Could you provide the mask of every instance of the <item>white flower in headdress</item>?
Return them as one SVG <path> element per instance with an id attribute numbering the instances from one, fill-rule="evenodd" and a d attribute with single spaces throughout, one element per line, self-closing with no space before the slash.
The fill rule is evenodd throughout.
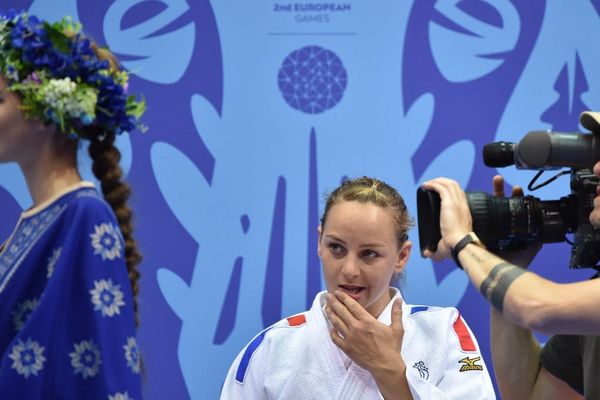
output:
<path id="1" fill-rule="evenodd" d="M 109 259 L 110 260 L 122 257 L 120 255 L 122 247 L 119 235 L 112 223 L 102 223 L 102 224 L 94 226 L 95 232 L 90 234 L 91 240 L 91 244 L 94 250 L 94 254 L 100 254 L 103 260 Z"/>
<path id="2" fill-rule="evenodd" d="M 48 258 L 47 273 L 47 278 L 51 277 L 54 271 L 54 268 L 60 256 L 62 250 L 62 246 L 58 248 L 54 249 L 52 255 Z"/>
<path id="3" fill-rule="evenodd" d="M 11 368 L 15 369 L 17 373 L 27 378 L 31 375 L 37 376 L 38 372 L 43 369 L 43 365 L 46 360 L 43 354 L 45 348 L 39 345 L 39 343 L 28 338 L 24 343 L 19 339 L 16 345 L 12 347 L 12 351 L 9 356 L 13 361 Z"/>
<path id="4" fill-rule="evenodd" d="M 108 400 L 134 400 L 133 398 L 129 396 L 128 392 L 120 393 L 121 392 L 117 393 L 113 394 L 115 395 L 110 395 L 108 396 Z"/>
<path id="5" fill-rule="evenodd" d="M 68 118 L 79 118 L 83 115 L 95 116 L 95 106 L 97 102 L 97 89 L 84 85 L 79 85 L 69 77 L 62 78 L 50 79 L 41 83 L 39 91 L 43 102 L 54 111 L 55 115 L 62 115 Z"/>
<path id="6" fill-rule="evenodd" d="M 18 304 L 16 309 L 13 313 L 13 322 L 16 331 L 22 330 L 21 329 L 33 311 L 35 310 L 39 303 L 39 299 L 33 298 L 32 299 L 26 300 Z"/>
<path id="7" fill-rule="evenodd" d="M 139 373 L 141 368 L 141 361 L 139 357 L 139 351 L 135 337 L 128 337 L 126 345 L 122 346 L 125 351 L 125 358 L 127 362 L 127 366 L 129 366 L 134 373 Z"/>
<path id="8" fill-rule="evenodd" d="M 114 285 L 111 279 L 106 280 L 94 281 L 94 288 L 88 292 L 91 294 L 91 301 L 94 305 L 94 311 L 100 310 L 103 316 L 113 317 L 116 314 L 120 314 L 120 307 L 125 305 L 123 292 L 120 289 L 120 285 Z"/>
<path id="9" fill-rule="evenodd" d="M 81 374 L 83 378 L 94 377 L 98 372 L 101 361 L 100 353 L 98 348 L 92 340 L 87 341 L 85 340 L 78 344 L 74 343 L 75 351 L 68 354 L 71 358 L 71 364 L 74 369 L 74 374 Z"/>

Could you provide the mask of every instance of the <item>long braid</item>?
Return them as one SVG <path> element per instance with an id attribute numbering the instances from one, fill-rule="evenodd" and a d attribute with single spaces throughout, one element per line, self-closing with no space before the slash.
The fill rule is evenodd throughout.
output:
<path id="1" fill-rule="evenodd" d="M 83 134 L 90 139 L 89 153 L 93 161 L 92 170 L 94 174 L 100 182 L 105 200 L 109 203 L 115 214 L 125 241 L 124 251 L 126 264 L 133 295 L 133 302 L 136 325 L 139 325 L 138 302 L 138 296 L 139 288 L 138 283 L 140 276 L 137 266 L 143 259 L 133 235 L 132 212 L 127 203 L 131 191 L 129 186 L 121 180 L 122 172 L 119 163 L 121 156 L 120 151 L 114 146 L 115 132 L 100 132 L 92 128 L 84 130 Z M 91 47 L 99 59 L 107 61 L 113 71 L 120 70 L 120 66 L 116 58 L 108 49 L 100 47 L 93 41 Z"/>
<path id="2" fill-rule="evenodd" d="M 115 214 L 125 241 L 124 251 L 128 274 L 134 298 L 134 309 L 136 325 L 139 325 L 138 306 L 137 297 L 139 290 L 138 282 L 140 273 L 137 268 L 143 257 L 139 251 L 137 243 L 133 237 L 132 211 L 127 203 L 130 193 L 130 187 L 122 181 L 122 171 L 119 165 L 121 154 L 114 144 L 115 138 L 114 133 L 107 133 L 101 141 L 96 134 L 90 138 L 89 153 L 93 161 L 92 168 L 93 173 L 101 183 L 101 187 L 105 200 L 109 203 Z"/>

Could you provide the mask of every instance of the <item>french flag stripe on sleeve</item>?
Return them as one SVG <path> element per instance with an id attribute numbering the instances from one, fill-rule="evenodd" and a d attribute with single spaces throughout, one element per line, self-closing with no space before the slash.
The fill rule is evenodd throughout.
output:
<path id="1" fill-rule="evenodd" d="M 300 314 L 287 318 L 288 324 L 290 326 L 298 326 L 302 325 L 306 323 L 306 318 L 304 314 Z"/>
<path id="2" fill-rule="evenodd" d="M 416 313 L 419 312 L 423 311 L 427 311 L 429 307 L 427 306 L 413 306 L 411 309 L 410 313 L 411 315 Z"/>
<path id="3" fill-rule="evenodd" d="M 455 322 L 453 326 L 459 340 L 462 351 L 469 352 L 473 352 L 477 350 L 474 342 L 470 334 L 468 329 L 459 313 Z"/>
<path id="4" fill-rule="evenodd" d="M 268 328 L 259 334 L 247 347 L 243 355 L 238 367 L 236 374 L 236 381 L 243 384 L 245 377 L 246 372 L 248 368 L 251 358 L 253 354 L 263 341 L 265 335 L 270 328 Z"/>

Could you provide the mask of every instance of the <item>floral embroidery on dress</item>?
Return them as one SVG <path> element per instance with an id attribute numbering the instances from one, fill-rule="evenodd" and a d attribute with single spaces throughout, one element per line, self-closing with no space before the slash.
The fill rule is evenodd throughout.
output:
<path id="1" fill-rule="evenodd" d="M 16 331 L 20 331 L 24 324 L 27 320 L 33 311 L 35 310 L 39 303 L 39 299 L 34 298 L 26 300 L 18 304 L 16 309 L 13 313 L 13 322 Z"/>
<path id="2" fill-rule="evenodd" d="M 91 244 L 94 250 L 94 254 L 100 254 L 103 260 L 109 259 L 110 261 L 121 257 L 121 251 L 122 247 L 119 235 L 116 229 L 112 223 L 102 223 L 102 224 L 94 226 L 94 233 L 90 234 L 91 240 Z"/>
<path id="3" fill-rule="evenodd" d="M 4 246 L 8 246 L 0 259 L 0 264 L 7 268 L 9 265 L 12 270 L 16 269 L 24 257 L 22 256 L 31 249 L 40 237 L 44 235 L 49 227 L 58 219 L 66 207 L 57 205 L 43 212 L 31 221 L 25 220 L 17 226 L 14 236 Z M 0 292 L 6 282 L 2 283 L 3 276 L 0 276 Z"/>
<path id="4" fill-rule="evenodd" d="M 94 281 L 94 288 L 88 291 L 91 295 L 91 301 L 94 305 L 94 311 L 100 310 L 103 316 L 113 317 L 116 314 L 120 314 L 120 307 L 125 305 L 123 292 L 120 289 L 120 285 L 114 285 L 111 279 L 106 280 Z"/>
<path id="5" fill-rule="evenodd" d="M 102 363 L 99 350 L 95 343 L 91 340 L 88 341 L 84 340 L 78 344 L 74 344 L 75 351 L 68 354 L 71 358 L 71 364 L 74 369 L 74 374 L 81 374 L 83 378 L 93 377 L 98 373 L 100 364 Z"/>
<path id="6" fill-rule="evenodd" d="M 54 271 L 54 268 L 59 258 L 62 251 L 62 247 L 60 247 L 54 249 L 51 256 L 48 258 L 47 271 L 47 278 L 51 277 Z"/>
<path id="7" fill-rule="evenodd" d="M 9 356 L 13 361 L 11 368 L 15 369 L 17 373 L 27 378 L 31 375 L 37 376 L 38 372 L 42 370 L 46 359 L 43 354 L 45 349 L 44 347 L 39 345 L 39 343 L 28 338 L 24 343 L 18 338 L 17 344 L 12 348 L 12 352 Z"/>
<path id="8" fill-rule="evenodd" d="M 121 392 L 117 393 L 113 394 L 115 395 L 110 395 L 108 396 L 108 400 L 134 400 L 133 398 L 129 396 L 128 392 L 120 393 Z"/>
<path id="9" fill-rule="evenodd" d="M 135 337 L 128 337 L 126 345 L 122 346 L 125 351 L 125 358 L 127 362 L 127 366 L 131 368 L 134 373 L 140 373 L 140 369 L 141 365 L 139 355 L 139 351 Z"/>

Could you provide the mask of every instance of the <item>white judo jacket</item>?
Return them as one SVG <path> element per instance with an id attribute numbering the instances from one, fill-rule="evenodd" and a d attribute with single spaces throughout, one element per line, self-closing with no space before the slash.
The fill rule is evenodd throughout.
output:
<path id="1" fill-rule="evenodd" d="M 237 356 L 229 371 L 221 393 L 221 400 L 284 399 L 288 400 L 329 399 L 343 400 L 374 399 L 383 399 L 371 374 L 348 358 L 330 339 L 327 320 L 324 313 L 325 291 L 317 295 L 310 310 L 280 321 L 258 334 Z M 441 399 L 496 399 L 488 371 L 474 335 L 455 308 L 447 308 L 409 305 L 402 303 L 402 320 L 405 331 L 401 354 L 407 367 L 407 380 L 414 399 L 432 400 Z M 391 325 L 391 312 L 394 299 L 401 296 L 397 290 L 396 294 L 377 319 L 386 324 Z"/>

